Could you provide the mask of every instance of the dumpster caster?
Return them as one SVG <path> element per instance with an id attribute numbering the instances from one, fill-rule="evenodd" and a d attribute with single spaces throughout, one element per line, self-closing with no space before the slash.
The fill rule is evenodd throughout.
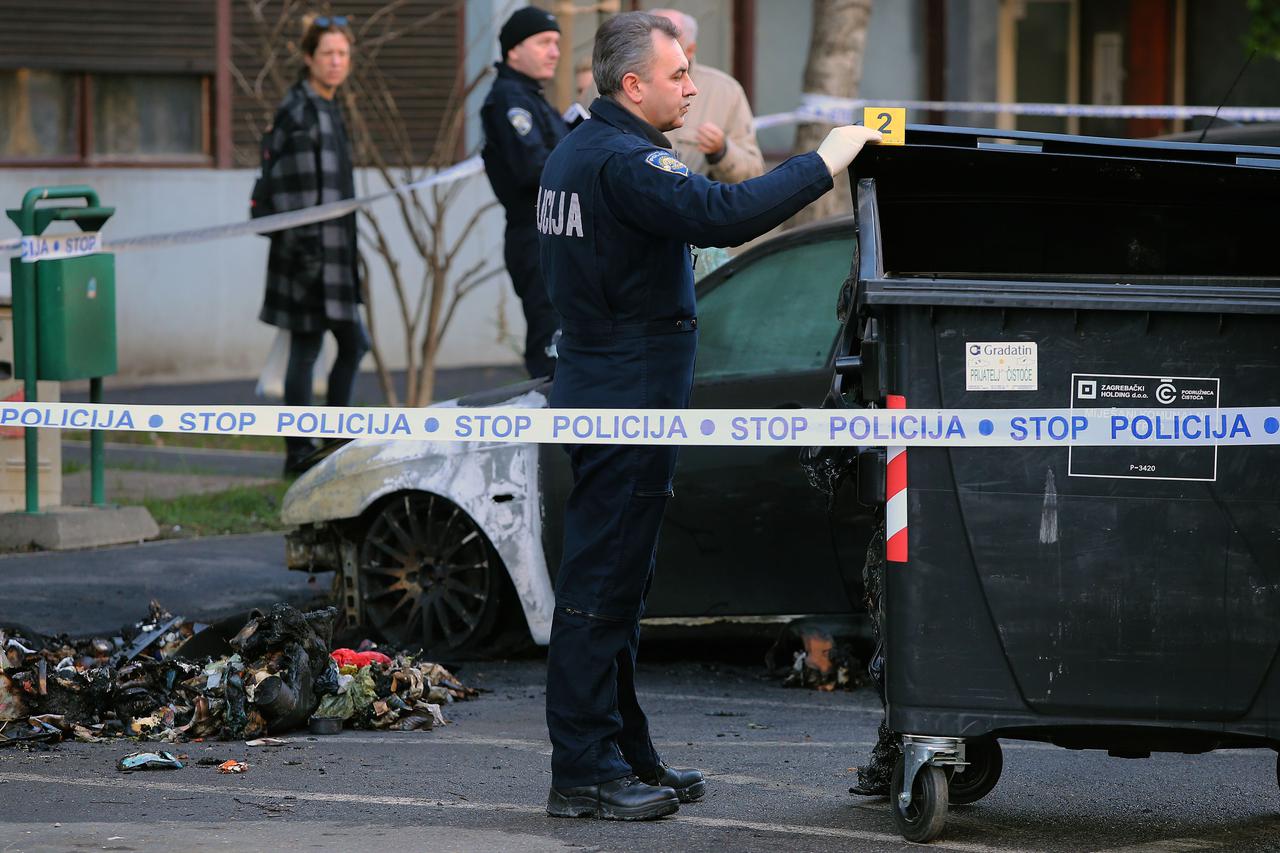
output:
<path id="1" fill-rule="evenodd" d="M 890 801 L 894 821 L 900 833 L 906 840 L 918 843 L 930 842 L 938 837 L 944 829 L 948 810 L 948 800 L 946 776 L 942 768 L 928 765 L 919 768 L 912 787 L 910 803 L 903 807 L 900 802 L 904 780 L 904 760 L 900 756 L 895 764 L 890 791 Z"/>
<path id="2" fill-rule="evenodd" d="M 901 755 L 896 761 L 890 787 L 890 804 L 895 824 L 904 838 L 912 842 L 921 843 L 932 841 L 940 835 L 945 825 L 948 809 L 948 785 L 945 767 L 964 768 L 965 745 L 959 738 L 940 738 L 904 735 Z"/>
<path id="3" fill-rule="evenodd" d="M 999 779 L 1003 766 L 1002 750 L 995 737 L 985 737 L 967 741 L 965 747 L 965 759 L 967 766 L 958 769 L 947 778 L 950 805 L 965 805 L 975 803 L 993 790 Z"/>

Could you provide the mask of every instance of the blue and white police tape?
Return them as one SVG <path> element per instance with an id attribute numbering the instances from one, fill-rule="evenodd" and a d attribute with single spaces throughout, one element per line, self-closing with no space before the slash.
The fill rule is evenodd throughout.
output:
<path id="1" fill-rule="evenodd" d="M 1093 118 L 1182 120 L 1216 115 L 1222 122 L 1247 122 L 1280 121 L 1280 107 L 1231 107 L 1156 105 L 1096 105 L 1092 104 L 1020 103 L 842 98 L 806 93 L 798 113 L 803 120 L 817 120 L 833 123 L 848 123 L 860 117 L 860 109 L 869 106 L 893 106 L 920 111 Z"/>
<path id="2" fill-rule="evenodd" d="M 1070 117 L 1187 119 L 1216 114 L 1223 121 L 1280 121 L 1280 108 L 1143 105 L 1099 105 L 902 100 L 892 99 L 851 99 L 807 93 L 797 111 L 758 116 L 754 123 L 756 130 L 811 121 L 841 123 L 854 121 L 862 107 L 891 104 L 913 110 Z M 364 196 L 238 222 L 109 240 L 101 239 L 91 251 L 120 252 L 170 247 L 255 234 L 265 234 L 340 217 L 379 200 L 456 181 L 482 173 L 484 167 L 479 157 L 473 157 L 420 179 Z M 0 241 L 0 255 L 15 254 L 33 262 L 87 253 L 61 247 L 51 250 L 54 238 L 18 238 Z M 97 238 L 96 234 L 75 236 Z"/>
<path id="3" fill-rule="evenodd" d="M 194 407 L 22 402 L 0 402 L 0 428 L 93 429 L 331 438 L 378 438 L 446 442 L 552 443 L 571 444 L 765 446 L 919 446 L 964 447 L 1144 446 L 1149 447 L 1261 445 L 1280 444 L 1280 407 L 1204 409 L 821 409 L 773 410 L 743 409 L 551 409 L 520 407 L 471 408 L 442 406 L 425 408 L 241 406 Z"/>
<path id="4" fill-rule="evenodd" d="M 402 195 L 457 181 L 483 172 L 483 164 L 479 157 L 473 157 L 420 179 L 367 195 L 238 222 L 127 238 L 98 240 L 92 251 L 120 252 L 177 246 L 255 234 L 264 234 L 324 221 L 346 215 L 362 207 L 395 195 Z M 0 253 L 21 253 L 23 260 L 47 260 L 84 254 L 70 245 L 55 251 L 39 251 L 38 247 L 50 245 L 57 237 L 29 237 L 0 242 Z M 96 235 L 65 235 L 66 236 L 96 237 Z"/>
<path id="5" fill-rule="evenodd" d="M 404 195 L 468 178 L 483 173 L 483 161 L 476 155 L 418 180 L 395 186 L 387 190 L 358 197 L 226 224 L 193 228 L 170 232 L 106 240 L 96 233 L 42 237 L 26 237 L 0 241 L 0 255 L 17 254 L 26 262 L 74 257 L 101 251 L 120 252 L 172 247 L 257 234 L 265 234 L 334 219 L 391 196 Z M 797 123 L 800 119 L 799 113 L 784 113 L 760 117 L 757 121 L 757 128 Z"/>

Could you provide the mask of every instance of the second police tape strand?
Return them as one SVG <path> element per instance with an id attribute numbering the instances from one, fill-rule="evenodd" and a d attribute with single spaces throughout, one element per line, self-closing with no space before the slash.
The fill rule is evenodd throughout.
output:
<path id="1" fill-rule="evenodd" d="M 364 196 L 267 216 L 257 219 L 171 232 L 102 241 L 96 250 L 117 252 L 169 247 L 257 234 L 264 234 L 333 219 L 395 194 L 405 194 L 480 174 L 484 167 L 479 157 L 471 158 L 416 181 Z M 896 106 L 916 110 L 1071 117 L 1186 119 L 1216 114 L 1223 121 L 1280 121 L 1280 108 L 1256 107 L 1226 107 L 1143 105 L 1085 105 L 1073 104 L 925 101 L 894 101 Z M 802 105 L 797 111 L 760 116 L 754 120 L 757 130 L 809 121 L 844 123 L 853 121 L 858 109 L 880 103 L 864 99 L 850 99 L 806 94 Z M 22 249 L 22 238 L 0 241 L 0 254 L 18 254 Z"/>
<path id="2" fill-rule="evenodd" d="M 167 406 L 0 402 L 0 428 L 96 429 L 332 438 L 376 438 L 462 443 L 470 442 L 649 445 L 788 446 L 892 446 L 995 447 L 1140 446 L 1146 447 L 1280 445 L 1280 407 L 1124 409 L 807 409 L 785 410 L 733 409 L 551 409 L 516 406 L 481 408 L 438 406 L 424 408 L 243 406 Z"/>
<path id="3" fill-rule="evenodd" d="M 264 234 L 338 218 L 377 201 L 399 194 L 406 194 L 480 174 L 484 170 L 480 157 L 472 157 L 417 181 L 400 185 L 384 191 L 363 196 L 270 215 L 245 221 L 128 238 L 103 240 L 97 248 L 102 251 L 118 252 L 168 247 L 257 234 Z M 17 253 L 22 249 L 23 239 L 0 242 L 0 253 Z"/>

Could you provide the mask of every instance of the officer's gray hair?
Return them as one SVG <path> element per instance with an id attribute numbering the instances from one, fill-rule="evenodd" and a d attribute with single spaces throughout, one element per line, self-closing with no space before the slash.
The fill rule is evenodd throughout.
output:
<path id="1" fill-rule="evenodd" d="M 647 80 L 655 55 L 651 33 L 658 31 L 678 41 L 680 29 L 668 19 L 643 12 L 629 12 L 617 15 L 607 20 L 597 31 L 594 44 L 592 63 L 594 81 L 601 96 L 612 96 L 621 90 L 623 76 L 631 72 Z"/>

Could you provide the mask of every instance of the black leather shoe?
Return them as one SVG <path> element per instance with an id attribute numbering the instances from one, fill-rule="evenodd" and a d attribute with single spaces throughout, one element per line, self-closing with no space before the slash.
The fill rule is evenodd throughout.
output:
<path id="1" fill-rule="evenodd" d="M 595 785 L 561 789 L 552 788 L 548 797 L 547 814 L 553 817 L 594 817 L 599 819 L 637 821 L 656 819 L 675 813 L 680 806 L 676 791 L 669 787 L 646 784 L 633 775 Z"/>
<path id="2" fill-rule="evenodd" d="M 661 763 L 651 774 L 640 776 L 641 781 L 650 785 L 660 785 L 674 789 L 681 803 L 691 803 L 700 799 L 705 795 L 706 784 L 701 772 L 693 769 L 675 769 Z"/>

